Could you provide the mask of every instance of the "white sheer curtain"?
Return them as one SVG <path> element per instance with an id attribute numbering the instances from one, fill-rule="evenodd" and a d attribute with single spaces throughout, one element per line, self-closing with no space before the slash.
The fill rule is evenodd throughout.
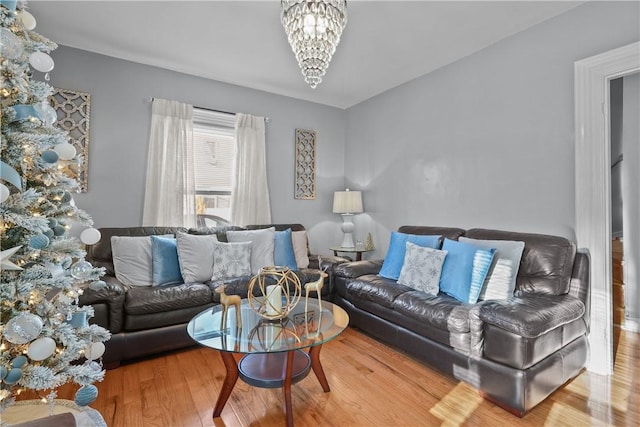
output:
<path id="1" fill-rule="evenodd" d="M 173 226 L 196 227 L 195 182 L 193 160 L 193 126 L 192 122 L 193 106 L 163 99 L 154 99 L 152 106 L 152 112 L 143 216 L 142 224 L 150 226 Z"/>
<path id="2" fill-rule="evenodd" d="M 231 224 L 242 226 L 252 224 L 267 224 L 271 223 L 270 201 L 267 180 L 266 159 L 265 126 L 264 118 L 245 114 L 237 113 L 235 119 L 236 141 L 236 150 L 231 201 Z"/>

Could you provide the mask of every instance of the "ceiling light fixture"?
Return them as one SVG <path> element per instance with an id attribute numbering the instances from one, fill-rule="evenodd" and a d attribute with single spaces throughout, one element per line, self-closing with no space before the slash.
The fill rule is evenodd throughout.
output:
<path id="1" fill-rule="evenodd" d="M 281 22 L 285 29 L 290 44 L 307 83 L 314 89 L 321 82 L 337 46 L 340 42 L 340 38 L 347 21 L 346 0 L 281 0 L 282 11 L 281 16 Z"/>

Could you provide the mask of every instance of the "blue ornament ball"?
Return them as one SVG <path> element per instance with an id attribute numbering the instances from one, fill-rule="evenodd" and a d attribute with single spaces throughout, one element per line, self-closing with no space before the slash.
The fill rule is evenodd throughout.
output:
<path id="1" fill-rule="evenodd" d="M 8 369 L 4 366 L 0 366 L 0 381 L 4 380 L 4 379 L 8 373 Z"/>
<path id="2" fill-rule="evenodd" d="M 26 364 L 28 360 L 25 356 L 21 355 L 19 356 L 17 356 L 12 362 L 12 367 L 15 368 L 21 368 Z"/>
<path id="3" fill-rule="evenodd" d="M 94 385 L 87 385 L 79 388 L 75 395 L 74 402 L 79 406 L 85 406 L 89 405 L 95 401 L 97 397 L 98 393 L 98 388 Z"/>
<path id="4" fill-rule="evenodd" d="M 41 156 L 44 161 L 51 164 L 55 163 L 58 161 L 59 157 L 58 153 L 52 150 L 48 150 L 44 152 L 43 152 Z"/>
<path id="5" fill-rule="evenodd" d="M 48 223 L 49 227 L 53 229 L 54 227 L 58 225 L 58 223 L 57 219 L 53 218 L 49 218 L 48 221 Z"/>
<path id="6" fill-rule="evenodd" d="M 55 236 L 61 236 L 65 234 L 66 230 L 64 226 L 60 225 L 56 225 L 56 226 L 52 228 Z"/>
<path id="7" fill-rule="evenodd" d="M 54 237 L 54 233 L 53 230 L 49 229 L 48 230 L 44 232 L 44 236 L 45 235 L 50 239 L 52 239 Z"/>
<path id="8" fill-rule="evenodd" d="M 19 368 L 12 368 L 5 377 L 4 380 L 5 384 L 12 385 L 18 382 L 22 376 L 22 370 Z"/>
<path id="9" fill-rule="evenodd" d="M 29 241 L 29 246 L 34 249 L 43 249 L 47 247 L 49 245 L 50 241 L 48 237 L 44 234 L 39 234 L 31 237 Z"/>
<path id="10" fill-rule="evenodd" d="M 62 196 L 61 200 L 63 203 L 67 203 L 71 202 L 72 198 L 72 196 L 69 192 L 65 191 Z"/>

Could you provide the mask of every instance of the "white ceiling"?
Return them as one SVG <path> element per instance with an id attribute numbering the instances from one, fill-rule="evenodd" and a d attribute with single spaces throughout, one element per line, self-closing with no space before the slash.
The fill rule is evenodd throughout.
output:
<path id="1" fill-rule="evenodd" d="M 498 41 L 570 9 L 584 2 L 556 1 L 348 1 L 348 22 L 339 45 L 323 81 L 315 90 L 305 83 L 280 22 L 280 1 L 31 1 L 27 4 L 38 23 L 36 31 L 60 44 L 119 58 L 341 108 L 347 108 L 396 86 L 471 54 Z"/>

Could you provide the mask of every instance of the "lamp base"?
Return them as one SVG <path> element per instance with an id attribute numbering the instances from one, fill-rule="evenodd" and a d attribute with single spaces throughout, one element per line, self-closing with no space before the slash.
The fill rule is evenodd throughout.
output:
<path id="1" fill-rule="evenodd" d="M 353 214 L 345 213 L 347 214 L 341 214 L 343 218 L 343 223 L 341 227 L 343 234 L 343 240 L 340 247 L 347 248 L 355 248 L 352 232 L 354 231 L 355 227 L 352 221 Z"/>

